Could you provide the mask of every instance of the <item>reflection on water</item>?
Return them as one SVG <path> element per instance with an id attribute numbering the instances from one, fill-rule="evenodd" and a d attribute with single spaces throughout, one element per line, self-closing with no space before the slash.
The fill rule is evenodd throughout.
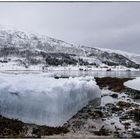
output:
<path id="1" fill-rule="evenodd" d="M 74 77 L 87 76 L 102 77 L 114 77 L 127 78 L 131 78 L 140 77 L 140 71 L 72 71 L 64 70 L 66 71 L 62 70 L 64 71 L 58 70 L 60 71 L 51 71 L 49 72 L 53 72 L 55 76 L 70 76 Z"/>
<path id="2" fill-rule="evenodd" d="M 25 70 L 27 71 L 0 71 L 0 73 L 15 74 L 41 74 L 39 73 L 49 74 L 49 73 L 53 76 L 71 77 L 69 76 L 74 77 L 87 76 L 102 77 L 112 77 L 127 78 L 131 78 L 140 77 L 140 71 L 105 71 L 97 70 L 91 71 L 93 70 L 88 71 L 84 71 L 72 70 L 49 70 L 44 72 L 40 71 L 29 71 Z"/>

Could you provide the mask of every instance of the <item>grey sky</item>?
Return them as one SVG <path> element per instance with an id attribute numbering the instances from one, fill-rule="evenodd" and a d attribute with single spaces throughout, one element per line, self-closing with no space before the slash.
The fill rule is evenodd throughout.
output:
<path id="1" fill-rule="evenodd" d="M 18 3 L 14 2 L 8 3 L 0 2 L 0 25 L 10 27 L 8 28 L 14 27 L 20 30 L 25 31 L 37 33 L 63 40 L 70 43 L 84 45 L 94 47 L 110 48 L 114 49 L 123 50 L 130 52 L 139 53 L 140 55 L 140 2 L 122 2 L 86 3 L 50 3 L 44 2 L 40 3 L 34 2 L 22 3 L 24 2 Z"/>

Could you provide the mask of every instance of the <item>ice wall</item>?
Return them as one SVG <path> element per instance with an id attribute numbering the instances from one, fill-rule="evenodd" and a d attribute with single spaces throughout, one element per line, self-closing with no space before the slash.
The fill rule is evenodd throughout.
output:
<path id="1" fill-rule="evenodd" d="M 59 126 L 66 122 L 69 119 L 79 110 L 83 107 L 88 104 L 89 101 L 98 98 L 100 98 L 101 94 L 99 87 L 96 84 L 93 78 L 90 77 L 82 78 L 56 79 L 42 75 L 31 74 L 25 75 L 24 74 L 20 75 L 0 74 L 0 114 L 7 117 L 21 120 L 24 122 L 29 123 L 33 123 L 41 125 L 55 126 Z"/>

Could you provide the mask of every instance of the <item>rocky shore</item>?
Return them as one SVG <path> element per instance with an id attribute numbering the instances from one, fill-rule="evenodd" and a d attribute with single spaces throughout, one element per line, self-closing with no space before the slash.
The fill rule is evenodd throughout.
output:
<path id="1" fill-rule="evenodd" d="M 139 91 L 137 91 L 124 87 L 123 83 L 131 79 L 129 78 L 112 78 L 108 77 L 104 78 L 95 78 L 97 83 L 102 90 L 102 95 L 101 100 L 97 100 L 100 105 L 95 108 L 95 101 L 90 102 L 87 106 L 82 109 L 68 121 L 61 127 L 54 127 L 40 126 L 32 124 L 26 124 L 21 122 L 21 121 L 9 119 L 0 116 L 0 137 L 3 138 L 140 138 L 140 103 L 139 99 L 140 95 Z"/>

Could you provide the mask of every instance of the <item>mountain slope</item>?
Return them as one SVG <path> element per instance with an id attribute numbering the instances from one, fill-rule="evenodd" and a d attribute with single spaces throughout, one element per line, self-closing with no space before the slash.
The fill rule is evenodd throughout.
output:
<path id="1" fill-rule="evenodd" d="M 139 54 L 124 52 L 126 51 L 114 50 L 102 48 L 100 48 L 100 50 L 105 51 L 111 53 L 116 53 L 124 56 L 138 64 L 140 64 L 140 55 Z"/>
<path id="2" fill-rule="evenodd" d="M 0 62 L 3 63 L 12 63 L 10 62 L 16 63 L 13 65 L 16 65 L 28 67 L 32 65 L 39 65 L 41 64 L 42 66 L 51 65 L 57 66 L 60 65 L 90 65 L 98 67 L 102 65 L 111 66 L 117 66 L 121 65 L 122 66 L 136 68 L 140 68 L 140 63 L 135 59 L 139 60 L 140 56 L 140 55 L 134 55 L 127 53 L 119 52 L 111 50 L 110 51 L 103 49 L 87 47 L 88 46 L 78 46 L 64 42 L 64 41 L 59 40 L 45 36 L 41 36 L 24 32 L 12 30 L 5 30 L 1 29 L 0 32 Z"/>

